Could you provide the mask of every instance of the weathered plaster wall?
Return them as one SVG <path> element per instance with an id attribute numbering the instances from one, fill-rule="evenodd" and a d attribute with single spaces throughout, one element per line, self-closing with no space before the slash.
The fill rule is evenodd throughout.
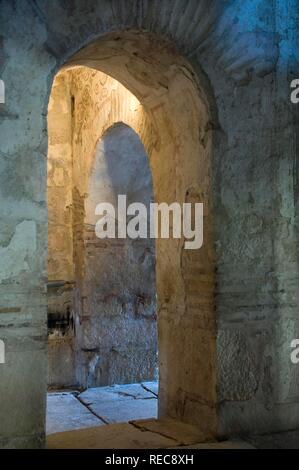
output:
<path id="1" fill-rule="evenodd" d="M 217 277 L 216 292 L 218 371 L 217 420 L 215 426 L 222 435 L 244 432 L 264 432 L 298 427 L 298 368 L 291 366 L 287 349 L 289 338 L 298 335 L 298 175 L 296 135 L 298 124 L 297 114 L 289 102 L 289 78 L 298 75 L 298 1 L 240 0 L 225 1 L 189 0 L 185 2 L 100 0 L 92 2 L 3 1 L 1 3 L 1 73 L 6 85 L 7 102 L 1 109 L 0 141 L 1 145 L 0 187 L 1 246 L 4 254 L 18 236 L 29 249 L 24 260 L 24 250 L 18 251 L 8 275 L 6 269 L 0 285 L 1 333 L 7 347 L 7 365 L 0 365 L 0 433 L 2 446 L 37 446 L 42 444 L 44 418 L 46 319 L 45 285 L 47 232 L 46 225 L 46 163 L 47 147 L 46 124 L 47 99 L 55 71 L 82 47 L 112 31 L 119 32 L 108 55 L 109 67 L 104 53 L 97 65 L 104 73 L 106 68 L 134 92 L 148 109 L 152 103 L 158 129 L 170 116 L 182 91 L 182 82 L 172 89 L 167 81 L 154 82 L 161 67 L 170 71 L 168 47 L 157 61 L 159 41 L 151 40 L 146 48 L 141 42 L 141 32 L 132 49 L 125 43 L 122 30 L 146 30 L 172 43 L 192 63 L 208 101 L 212 118 L 209 127 L 213 142 L 212 170 Z M 186 295 L 176 283 L 174 294 L 169 274 L 177 264 L 160 266 L 161 252 L 158 246 L 158 285 L 166 287 L 160 294 L 161 328 L 163 368 L 160 413 L 203 422 L 207 394 L 202 393 L 202 384 L 206 385 L 216 369 L 216 360 L 206 372 L 198 360 L 210 355 L 202 326 L 205 317 L 202 304 L 194 305 L 197 316 L 183 315 L 182 299 Z M 183 167 L 195 152 L 183 152 L 169 171 L 173 147 L 165 138 L 160 140 L 165 152 L 153 151 L 151 158 L 152 169 L 160 162 L 159 197 L 171 200 L 182 192 L 174 190 L 175 168 Z M 173 104 L 163 116 L 155 111 L 154 105 L 161 85 L 171 94 Z M 192 99 L 177 125 L 174 134 L 190 120 Z M 192 268 L 197 291 L 202 288 L 201 273 Z M 200 174 L 193 169 L 195 187 L 201 186 Z M 181 139 L 171 138 L 181 150 Z M 141 90 L 146 82 L 148 91 L 142 95 Z M 202 162 L 202 152 L 197 152 L 198 159 Z M 194 143 L 200 139 L 196 133 Z"/>
<path id="2" fill-rule="evenodd" d="M 221 191 L 215 190 L 215 218 L 218 274 L 217 279 L 218 355 L 220 406 L 220 432 L 225 435 L 248 432 L 254 433 L 298 428 L 299 405 L 298 394 L 299 369 L 290 362 L 290 341 L 298 335 L 298 261 L 296 253 L 294 200 L 296 175 L 298 171 L 293 143 L 297 136 L 292 123 L 296 109 L 290 109 L 290 70 L 298 74 L 298 50 L 295 46 L 295 23 L 298 29 L 299 8 L 295 2 L 233 2 L 217 25 L 217 39 L 233 19 L 237 22 L 227 40 L 229 50 L 224 53 L 216 47 L 212 57 L 202 49 L 206 69 L 214 87 L 223 91 L 217 97 L 219 121 L 225 134 L 226 144 L 222 152 L 218 149 L 215 154 L 215 184 Z M 219 81 L 220 69 L 226 72 Z M 212 61 L 218 62 L 212 71 Z M 236 46 L 232 46 L 233 36 Z"/>

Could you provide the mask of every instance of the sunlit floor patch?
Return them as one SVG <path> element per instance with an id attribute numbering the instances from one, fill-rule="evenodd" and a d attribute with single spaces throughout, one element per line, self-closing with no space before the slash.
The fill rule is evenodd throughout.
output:
<path id="1" fill-rule="evenodd" d="M 61 432 L 94 427 L 114 423 L 125 423 L 134 420 L 157 418 L 157 406 L 158 384 L 155 382 L 148 382 L 139 384 L 119 385 L 89 389 L 81 393 L 74 391 L 53 392 L 48 393 L 47 402 L 47 435 Z"/>

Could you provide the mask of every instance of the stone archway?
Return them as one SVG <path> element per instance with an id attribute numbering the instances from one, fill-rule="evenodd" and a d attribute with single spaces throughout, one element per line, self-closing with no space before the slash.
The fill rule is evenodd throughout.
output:
<path id="1" fill-rule="evenodd" d="M 188 251 L 183 248 L 184 240 L 159 240 L 157 244 L 157 276 L 160 373 L 159 416 L 175 418 L 186 422 L 198 424 L 206 433 L 215 434 L 217 426 L 216 395 L 216 342 L 214 296 L 214 255 L 212 225 L 211 179 L 211 159 L 212 137 L 209 106 L 192 68 L 169 44 L 148 33 L 125 32 L 110 34 L 96 41 L 80 51 L 65 64 L 64 69 L 79 66 L 87 66 L 104 72 L 120 82 L 136 96 L 141 105 L 137 123 L 134 128 L 139 135 L 148 153 L 153 176 L 155 198 L 156 202 L 204 202 L 204 244 L 202 250 Z M 113 110 L 107 114 L 107 128 L 115 122 Z M 126 106 L 122 111 L 126 116 Z"/>
<path id="2" fill-rule="evenodd" d="M 121 34 L 110 34 L 96 41 L 80 51 L 67 62 L 59 75 L 64 74 L 79 67 L 90 67 L 81 72 L 84 84 L 80 94 L 85 98 L 80 101 L 81 127 L 89 129 L 90 139 L 83 142 L 79 139 L 71 158 L 80 161 L 80 154 L 84 154 L 87 169 L 94 156 L 94 140 L 117 122 L 123 122 L 132 127 L 140 138 L 148 155 L 153 178 L 155 201 L 159 203 L 186 202 L 204 202 L 204 244 L 200 250 L 184 250 L 184 240 L 158 240 L 156 248 L 156 265 L 158 308 L 158 333 L 160 368 L 159 417 L 170 417 L 198 425 L 206 432 L 215 435 L 217 426 L 216 395 L 216 340 L 214 298 L 214 251 L 212 227 L 211 169 L 212 136 L 209 106 L 191 65 L 177 53 L 173 46 L 148 33 L 125 32 Z M 102 73 L 98 89 L 105 89 L 105 99 L 98 99 L 91 119 L 86 123 L 83 110 L 90 105 L 91 95 L 92 69 Z M 87 186 L 88 173 L 81 165 L 79 186 L 72 195 L 74 208 L 80 212 Z"/>

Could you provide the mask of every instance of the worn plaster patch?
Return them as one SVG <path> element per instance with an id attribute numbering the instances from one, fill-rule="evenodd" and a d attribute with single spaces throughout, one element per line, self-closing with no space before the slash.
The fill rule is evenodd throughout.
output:
<path id="1" fill-rule="evenodd" d="M 0 247 L 0 258 L 1 262 L 0 269 L 0 283 L 6 280 L 14 277 L 18 275 L 23 271 L 29 271 L 30 268 L 28 262 L 28 258 L 32 257 L 36 250 L 36 223 L 32 221 L 24 221 L 16 226 L 15 232 L 8 246 L 4 247 Z"/>

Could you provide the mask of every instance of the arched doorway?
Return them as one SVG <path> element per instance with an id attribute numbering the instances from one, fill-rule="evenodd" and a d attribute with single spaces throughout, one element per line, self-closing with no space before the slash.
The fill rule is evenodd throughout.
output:
<path id="1" fill-rule="evenodd" d="M 204 202 L 204 244 L 201 250 L 184 250 L 184 240 L 157 240 L 157 255 L 158 328 L 160 373 L 159 417 L 167 416 L 198 425 L 206 432 L 215 433 L 217 420 L 216 401 L 216 344 L 214 298 L 214 260 L 211 193 L 211 128 L 209 124 L 210 114 L 209 107 L 192 68 L 172 47 L 150 34 L 125 33 L 107 35 L 88 46 L 71 58 L 64 68 L 86 66 L 105 73 L 122 83 L 141 102 L 138 112 L 131 115 L 128 111 L 133 104 L 125 100 L 121 104 L 114 93 L 113 104 L 106 103 L 100 115 L 105 116 L 107 129 L 116 122 L 115 118 L 130 125 L 140 137 L 148 154 L 153 177 L 155 200 L 159 202 Z"/>
<path id="2" fill-rule="evenodd" d="M 92 415 L 82 412 L 87 395 L 81 392 L 88 388 L 94 389 L 91 412 L 100 418 L 99 424 L 145 418 L 157 416 L 157 394 L 148 389 L 157 390 L 158 371 L 157 344 L 157 313 L 155 267 L 155 241 L 149 237 L 133 239 L 126 237 L 100 240 L 96 234 L 96 225 L 99 218 L 96 211 L 98 204 L 110 204 L 117 209 L 118 197 L 125 197 L 127 206 L 133 203 L 143 203 L 148 212 L 153 196 L 152 176 L 146 151 L 138 135 L 129 125 L 119 121 L 126 118 L 115 111 L 115 124 L 106 130 L 105 103 L 113 109 L 117 102 L 131 105 L 131 121 L 141 105 L 138 100 L 116 80 L 90 68 L 79 67 L 62 71 L 56 76 L 50 100 L 48 114 L 49 147 L 48 156 L 48 210 L 49 214 L 48 297 L 49 352 L 48 383 L 51 392 L 48 397 L 47 430 L 51 433 L 98 424 Z M 114 222 L 117 226 L 119 217 L 116 213 Z M 111 409 L 111 401 L 119 407 Z"/>
<path id="3" fill-rule="evenodd" d="M 126 195 L 127 205 L 136 202 L 144 203 L 148 210 L 153 197 L 152 179 L 147 156 L 142 143 L 133 129 L 117 120 L 111 128 L 105 131 L 104 103 L 113 100 L 113 93 L 121 103 L 125 98 L 138 107 L 138 100 L 112 78 L 88 68 L 80 67 L 73 70 L 67 70 L 57 75 L 51 96 L 48 115 L 49 141 L 48 170 L 49 250 L 48 258 L 49 330 L 49 366 L 48 385 L 53 389 L 77 387 L 81 388 L 157 380 L 156 290 L 155 281 L 155 242 L 150 238 L 130 241 L 127 237 L 100 241 L 96 236 L 95 228 L 98 217 L 96 213 L 97 204 L 105 202 L 117 207 L 119 195 Z"/>

